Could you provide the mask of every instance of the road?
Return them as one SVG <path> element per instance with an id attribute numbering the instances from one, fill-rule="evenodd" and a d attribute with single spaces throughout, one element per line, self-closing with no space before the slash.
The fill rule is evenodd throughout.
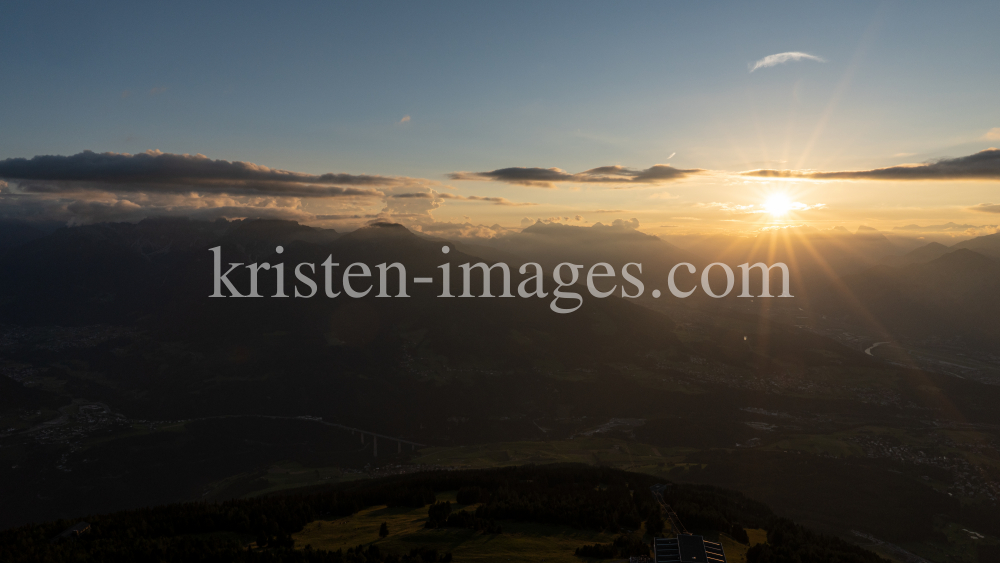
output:
<path id="1" fill-rule="evenodd" d="M 866 349 L 865 348 L 865 353 L 870 356 L 873 356 L 872 351 L 875 348 L 881 345 L 885 344 L 889 344 L 891 342 L 876 342 L 871 346 Z"/>

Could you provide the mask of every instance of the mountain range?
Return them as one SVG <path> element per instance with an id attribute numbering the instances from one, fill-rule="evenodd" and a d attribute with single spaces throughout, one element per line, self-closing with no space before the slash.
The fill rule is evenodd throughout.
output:
<path id="1" fill-rule="evenodd" d="M 979 334 L 984 348 L 994 341 L 996 260 L 965 248 L 897 267 L 878 263 L 894 249 L 877 233 L 816 234 L 767 233 L 717 254 L 690 251 L 622 225 L 583 229 L 541 223 L 498 240 L 442 240 L 382 222 L 347 234 L 283 221 L 203 221 L 158 219 L 57 229 L 9 239 L 0 269 L 0 487 L 7 506 L 0 526 L 187 500 L 232 498 L 333 479 L 428 467 L 469 467 L 574 461 L 622 467 L 685 482 L 733 487 L 810 526 L 841 536 L 856 528 L 911 547 L 950 545 L 946 531 L 957 525 L 1000 535 L 991 499 L 996 470 L 988 455 L 1000 387 L 864 353 L 887 332 L 899 338 Z M 453 294 L 460 289 L 461 263 L 508 261 L 513 289 L 525 278 L 516 267 L 531 260 L 543 264 L 549 293 L 554 262 L 643 263 L 644 298 L 593 298 L 582 283 L 564 289 L 584 295 L 583 307 L 569 315 L 554 313 L 547 298 L 439 298 L 441 264 L 451 264 Z M 371 282 L 378 286 L 377 264 L 405 263 L 408 297 L 326 298 L 321 275 L 313 298 L 212 299 L 215 247 L 225 263 L 285 263 L 286 293 L 291 294 L 294 264 L 363 263 L 372 267 Z M 795 267 L 796 284 L 833 279 L 839 294 L 810 285 L 809 299 L 653 299 L 672 263 L 792 259 L 810 247 L 817 254 Z M 270 296 L 278 292 L 273 269 L 259 271 L 258 292 Z M 240 267 L 229 277 L 240 293 L 249 293 L 249 271 Z M 855 327 L 840 318 L 855 308 L 869 312 Z M 489 279 L 495 296 L 504 281 L 496 268 Z M 474 276 L 470 293 L 482 294 L 482 279 Z M 400 290 L 391 269 L 387 294 Z M 863 337 L 864 322 L 882 330 Z M 434 284 L 411 283 L 423 275 L 436 279 Z M 826 254 L 837 269 L 822 269 Z"/>

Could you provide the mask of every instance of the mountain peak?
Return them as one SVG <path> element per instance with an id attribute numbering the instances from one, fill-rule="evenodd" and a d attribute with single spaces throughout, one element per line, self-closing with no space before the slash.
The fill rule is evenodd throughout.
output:
<path id="1" fill-rule="evenodd" d="M 965 248 L 960 248 L 947 253 L 929 263 L 931 264 L 947 266 L 948 267 L 954 267 L 976 265 L 995 264 L 996 260 L 978 252 Z"/>
<path id="2" fill-rule="evenodd" d="M 390 238 L 408 238 L 417 239 L 418 237 L 403 225 L 391 222 L 380 221 L 371 223 L 345 235 L 349 240 L 372 240 Z"/>
<path id="3" fill-rule="evenodd" d="M 955 244 L 950 248 L 957 249 L 970 249 L 985 255 L 1000 258 L 1000 232 L 981 236 Z"/>

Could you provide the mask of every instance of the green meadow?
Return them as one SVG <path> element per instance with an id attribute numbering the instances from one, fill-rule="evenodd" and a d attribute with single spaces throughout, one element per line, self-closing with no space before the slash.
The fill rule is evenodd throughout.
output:
<path id="1" fill-rule="evenodd" d="M 457 562 L 498 563 L 525 561 L 541 561 L 557 563 L 580 563 L 590 560 L 574 556 L 575 549 L 588 544 L 612 542 L 617 535 L 554 525 L 502 521 L 503 534 L 492 534 L 456 528 L 426 529 L 427 506 L 418 509 L 375 506 L 360 511 L 350 517 L 312 522 L 294 536 L 296 547 L 330 550 L 346 549 L 363 545 L 375 544 L 383 551 L 402 554 L 416 548 L 434 548 L 440 553 L 451 552 Z M 705 538 L 721 541 L 726 551 L 728 560 L 733 563 L 743 563 L 748 546 L 739 544 L 726 535 L 710 534 Z M 767 534 L 762 530 L 748 530 L 752 544 L 764 541 Z M 455 492 L 437 494 L 437 500 L 455 502 Z M 383 522 L 387 524 L 389 535 L 385 538 L 379 538 L 379 528 Z M 454 505 L 453 511 L 475 510 L 476 505 Z"/>

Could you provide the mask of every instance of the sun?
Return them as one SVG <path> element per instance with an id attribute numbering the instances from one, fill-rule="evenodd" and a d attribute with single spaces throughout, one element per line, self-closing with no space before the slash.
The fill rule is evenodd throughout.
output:
<path id="1" fill-rule="evenodd" d="M 793 204 L 786 194 L 772 194 L 765 202 L 762 206 L 767 213 L 774 217 L 781 217 L 786 215 L 793 208 Z"/>

